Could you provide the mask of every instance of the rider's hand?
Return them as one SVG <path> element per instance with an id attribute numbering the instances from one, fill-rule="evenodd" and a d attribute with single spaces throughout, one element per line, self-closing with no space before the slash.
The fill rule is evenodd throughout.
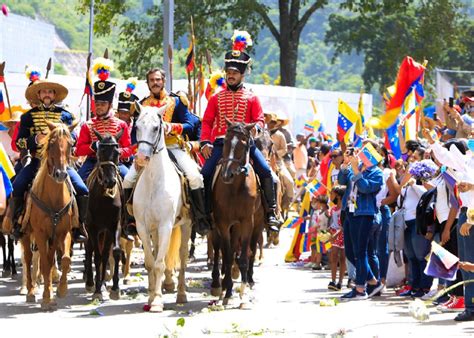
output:
<path id="1" fill-rule="evenodd" d="M 201 148 L 201 152 L 205 159 L 207 159 L 211 156 L 213 148 L 214 147 L 210 144 L 206 144 Z"/>

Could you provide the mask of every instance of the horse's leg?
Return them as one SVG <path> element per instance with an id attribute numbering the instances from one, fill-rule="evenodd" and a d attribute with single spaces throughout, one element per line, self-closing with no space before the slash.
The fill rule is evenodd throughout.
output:
<path id="1" fill-rule="evenodd" d="M 232 291 L 233 283 L 231 274 L 232 266 L 234 259 L 234 253 L 231 242 L 230 234 L 227 228 L 221 235 L 222 235 L 223 255 L 224 276 L 223 285 L 226 290 L 225 297 L 224 295 L 223 305 L 228 305 L 229 301 L 232 296 Z"/>
<path id="2" fill-rule="evenodd" d="M 56 305 L 51 299 L 51 293 L 52 287 L 51 274 L 52 270 L 51 269 L 54 258 L 55 250 L 48 245 L 48 240 L 43 233 L 35 233 L 35 238 L 38 248 L 40 254 L 40 258 L 41 270 L 44 282 L 44 286 L 43 297 L 41 307 L 44 310 L 50 310 Z"/>
<path id="3" fill-rule="evenodd" d="M 191 262 L 195 260 L 194 254 L 195 250 L 195 246 L 196 232 L 194 229 L 192 229 L 190 238 L 191 240 L 191 245 L 189 253 L 189 261 Z"/>
<path id="4" fill-rule="evenodd" d="M 113 254 L 114 262 L 110 264 L 111 272 L 113 276 L 113 285 L 109 295 L 111 299 L 116 300 L 120 299 L 119 278 L 119 265 L 121 258 L 122 254 L 122 250 L 120 246 L 120 239 L 121 227 L 119 223 L 115 232 L 113 242 L 113 246 L 112 250 Z M 112 266 L 114 266 L 113 275 L 112 272 Z"/>
<path id="5" fill-rule="evenodd" d="M 239 267 L 241 274 L 241 283 L 239 295 L 241 300 L 240 308 L 243 309 L 248 306 L 249 300 L 247 295 L 248 279 L 248 274 L 249 257 L 248 259 L 249 242 L 250 240 L 249 235 L 251 235 L 251 230 L 253 230 L 253 219 L 246 222 L 241 223 L 242 230 L 241 247 L 241 252 L 239 258 Z"/>
<path id="6" fill-rule="evenodd" d="M 8 268 L 8 262 L 6 251 L 6 247 L 7 245 L 5 237 L 3 234 L 0 234 L 0 246 L 2 247 L 3 259 L 3 267 L 2 278 L 6 278 L 10 276 L 11 271 Z"/>
<path id="7" fill-rule="evenodd" d="M 209 238 L 212 239 L 212 246 L 214 251 L 213 254 L 213 263 L 212 278 L 211 291 L 211 295 L 217 297 L 221 297 L 222 291 L 220 276 L 219 264 L 220 248 L 220 238 L 218 234 L 216 229 Z"/>
<path id="8" fill-rule="evenodd" d="M 35 288 L 37 286 L 32 283 L 32 273 L 31 269 L 32 257 L 32 251 L 30 245 L 30 235 L 24 235 L 21 241 L 22 246 L 23 250 L 24 263 L 23 268 L 23 273 L 26 284 L 27 291 L 26 294 L 26 301 L 30 303 L 34 303 L 36 301 Z"/>
<path id="9" fill-rule="evenodd" d="M 177 303 L 187 303 L 186 289 L 185 278 L 185 272 L 187 263 L 188 247 L 189 240 L 191 236 L 192 228 L 192 224 L 190 219 L 181 225 L 181 241 L 179 253 L 180 253 L 180 270 L 178 280 Z"/>
<path id="10" fill-rule="evenodd" d="M 8 253 L 10 260 L 10 262 L 12 277 L 16 277 L 17 275 L 15 260 L 14 255 L 14 239 L 9 236 L 8 237 Z"/>
<path id="11" fill-rule="evenodd" d="M 154 293 L 155 297 L 150 307 L 150 312 L 162 312 L 164 307 L 162 299 L 162 277 L 164 273 L 165 269 L 165 262 L 164 260 L 169 248 L 171 236 L 173 225 L 173 221 L 172 219 L 164 221 L 158 230 L 158 238 L 157 253 L 154 261 L 155 279 L 155 288 Z"/>
<path id="12" fill-rule="evenodd" d="M 21 259 L 21 264 L 23 268 L 22 271 L 22 282 L 20 290 L 20 295 L 25 295 L 28 293 L 27 284 L 26 265 L 25 258 L 25 254 L 23 245 L 22 241 L 20 241 Z"/>
<path id="13" fill-rule="evenodd" d="M 109 251 L 108 258 L 108 263 L 109 271 L 105 276 L 105 281 L 107 282 L 111 280 L 114 274 L 115 270 L 115 263 L 113 253 L 113 249 Z"/>
<path id="14" fill-rule="evenodd" d="M 58 287 L 57 288 L 57 294 L 60 299 L 66 296 L 68 291 L 67 279 L 67 275 L 70 270 L 71 264 L 70 252 L 71 240 L 71 236 L 69 230 L 65 236 L 63 240 L 59 243 L 60 245 L 60 250 L 63 254 L 61 258 L 61 275 Z"/>
<path id="15" fill-rule="evenodd" d="M 95 233 L 89 230 L 89 239 L 86 241 L 85 246 L 85 260 L 84 265 L 85 269 L 86 283 L 85 287 L 87 292 L 93 292 L 94 290 L 94 285 L 92 265 L 92 260 L 93 252 L 96 240 L 96 238 Z"/>
<path id="16" fill-rule="evenodd" d="M 101 243 L 101 241 L 105 241 L 105 234 L 98 232 L 96 240 L 94 243 L 94 264 L 96 269 L 95 284 L 95 291 L 93 295 L 93 299 L 97 299 L 103 301 L 102 289 L 104 276 L 102 276 L 102 255 L 104 255 L 105 249 L 105 243 Z M 106 268 L 107 258 L 104 262 L 105 266 L 103 270 L 105 275 Z M 101 252 L 100 247 L 103 247 L 104 252 Z M 108 257 L 107 253 L 105 257 Z"/>
<path id="17" fill-rule="evenodd" d="M 127 243 L 123 243 L 123 241 L 122 240 L 122 244 L 124 244 L 125 254 L 126 260 L 125 259 L 125 264 L 123 264 L 123 276 L 124 280 L 123 281 L 124 285 L 129 285 L 130 283 L 130 273 L 131 255 L 133 247 L 133 242 L 128 241 L 124 241 Z"/>
<path id="18" fill-rule="evenodd" d="M 154 258 L 154 254 L 152 248 L 153 243 L 150 238 L 150 235 L 148 231 L 148 227 L 142 224 L 137 220 L 136 221 L 137 227 L 137 231 L 142 242 L 145 259 L 145 267 L 148 273 L 148 294 L 149 296 L 148 301 L 148 305 L 152 306 L 151 305 L 154 299 L 155 295 L 155 281 Z"/>
<path id="19" fill-rule="evenodd" d="M 253 277 L 253 271 L 256 253 L 257 251 L 257 244 L 260 240 L 262 237 L 262 232 L 258 232 L 257 234 L 253 233 L 250 242 L 250 253 L 248 269 L 247 277 L 250 288 L 252 288 L 253 287 L 255 283 Z M 261 250 L 261 245 L 260 248 Z"/>
<path id="20" fill-rule="evenodd" d="M 31 277 L 33 286 L 35 289 L 40 285 L 42 278 L 40 262 L 40 255 L 39 251 L 36 245 L 35 251 L 34 249 L 33 251 L 30 246 L 30 250 L 32 250 L 32 263 Z"/>
<path id="21" fill-rule="evenodd" d="M 212 266 L 214 258 L 214 254 L 213 237 L 213 232 L 209 232 L 207 236 L 207 264 L 209 268 Z"/>

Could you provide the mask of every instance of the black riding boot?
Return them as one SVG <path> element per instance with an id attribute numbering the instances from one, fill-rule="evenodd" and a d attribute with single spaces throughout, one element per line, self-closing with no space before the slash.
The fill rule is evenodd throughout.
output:
<path id="1" fill-rule="evenodd" d="M 133 188 L 125 188 L 124 191 L 124 199 L 125 203 L 124 207 L 125 219 L 125 223 L 122 227 L 122 231 L 121 236 L 122 237 L 129 241 L 134 241 L 134 237 L 133 236 L 137 234 L 134 217 L 128 213 L 128 211 L 127 204 L 130 198 L 133 191 Z"/>
<path id="2" fill-rule="evenodd" d="M 73 243 L 85 243 L 87 240 L 87 232 L 85 228 L 85 224 L 87 211 L 88 207 L 88 196 L 76 196 L 76 200 L 78 208 L 79 216 L 79 227 L 73 227 L 72 231 Z"/>
<path id="3" fill-rule="evenodd" d="M 206 214 L 205 197 L 203 188 L 199 188 L 201 189 L 190 190 L 191 200 L 191 207 L 196 228 L 196 232 L 202 236 L 205 236 L 211 229 L 211 227 L 208 216 Z"/>
<path id="4" fill-rule="evenodd" d="M 13 228 L 12 233 L 14 237 L 15 241 L 17 241 L 22 237 L 23 233 L 21 230 L 21 226 L 18 221 L 20 217 L 24 207 L 24 198 L 22 197 L 13 197 L 10 202 L 10 207 L 12 210 L 12 220 Z"/>
<path id="5" fill-rule="evenodd" d="M 280 223 L 277 218 L 275 213 L 276 207 L 276 198 L 275 187 L 274 182 L 272 177 L 268 177 L 261 180 L 261 184 L 267 208 L 266 213 L 266 219 L 269 226 L 270 230 L 277 232 L 279 231 L 279 227 Z"/>

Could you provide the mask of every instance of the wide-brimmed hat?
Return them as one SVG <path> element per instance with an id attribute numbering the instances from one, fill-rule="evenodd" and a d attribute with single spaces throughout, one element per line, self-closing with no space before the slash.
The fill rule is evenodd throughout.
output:
<path id="1" fill-rule="evenodd" d="M 38 80 L 28 87 L 25 92 L 25 97 L 29 103 L 39 103 L 38 94 L 40 90 L 45 89 L 50 89 L 55 91 L 55 98 L 54 102 L 61 102 L 67 97 L 68 93 L 67 88 L 60 84 L 56 82 L 45 80 Z"/>

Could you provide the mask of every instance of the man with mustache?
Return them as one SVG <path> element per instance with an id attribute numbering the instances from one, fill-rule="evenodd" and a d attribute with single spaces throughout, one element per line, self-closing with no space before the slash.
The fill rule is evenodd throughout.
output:
<path id="1" fill-rule="evenodd" d="M 13 183 L 13 196 L 10 203 L 10 209 L 13 210 L 12 217 L 7 220 L 13 222 L 13 234 L 17 240 L 22 237 L 22 231 L 20 226 L 17 221 L 23 209 L 24 203 L 24 196 L 33 180 L 39 168 L 40 162 L 40 156 L 39 151 L 42 141 L 48 132 L 48 128 L 46 121 L 54 123 L 64 123 L 69 126 L 73 125 L 74 121 L 74 116 L 63 108 L 57 105 L 65 99 L 69 91 L 61 84 L 50 81 L 37 80 L 26 89 L 25 96 L 27 101 L 35 107 L 21 116 L 19 131 L 16 141 L 17 148 L 21 151 L 30 151 L 32 158 L 30 164 L 21 169 L 17 175 Z M 67 171 L 75 191 L 79 212 L 79 219 L 80 223 L 79 227 L 73 225 L 72 233 L 74 242 L 84 242 L 86 239 L 83 225 L 87 205 L 88 191 L 87 187 L 73 167 L 68 167 Z"/>
<path id="2" fill-rule="evenodd" d="M 247 66 L 252 62 L 250 57 L 244 50 L 247 45 L 252 45 L 250 35 L 246 32 L 235 31 L 233 39 L 234 44 L 233 50 L 225 54 L 225 68 L 227 88 L 211 97 L 203 117 L 201 140 L 201 151 L 206 160 L 205 164 L 202 169 L 202 174 L 204 178 L 206 193 L 206 211 L 209 216 L 211 212 L 212 184 L 212 179 L 217 164 L 222 157 L 223 147 L 227 126 L 226 119 L 232 122 L 256 123 L 255 131 L 260 130 L 264 127 L 264 114 L 258 98 L 249 90 L 243 86 L 244 76 Z M 259 176 L 267 209 L 267 221 L 272 231 L 278 231 L 279 222 L 275 214 L 276 207 L 275 186 L 271 170 L 261 152 L 252 144 L 250 148 L 250 154 L 255 172 Z"/>
<path id="3" fill-rule="evenodd" d="M 200 119 L 188 110 L 188 102 L 184 93 L 180 94 L 168 93 L 164 87 L 166 79 L 165 72 L 161 69 L 155 68 L 148 71 L 146 75 L 147 84 L 150 90 L 150 95 L 139 102 L 144 106 L 149 106 L 158 107 L 167 106 L 166 110 L 163 116 L 163 123 L 165 130 L 165 141 L 169 152 L 175 160 L 189 182 L 191 209 L 194 220 L 194 225 L 198 234 L 205 235 L 210 229 L 210 225 L 205 213 L 204 192 L 204 185 L 203 178 L 199 171 L 197 163 L 190 157 L 185 140 L 194 141 L 199 140 L 200 128 Z M 130 196 L 137 177 L 136 168 L 137 164 L 131 167 L 124 181 L 124 189 L 126 201 Z M 135 131 L 132 131 L 132 138 L 134 137 Z M 132 229 L 127 230 L 132 233 Z"/>

